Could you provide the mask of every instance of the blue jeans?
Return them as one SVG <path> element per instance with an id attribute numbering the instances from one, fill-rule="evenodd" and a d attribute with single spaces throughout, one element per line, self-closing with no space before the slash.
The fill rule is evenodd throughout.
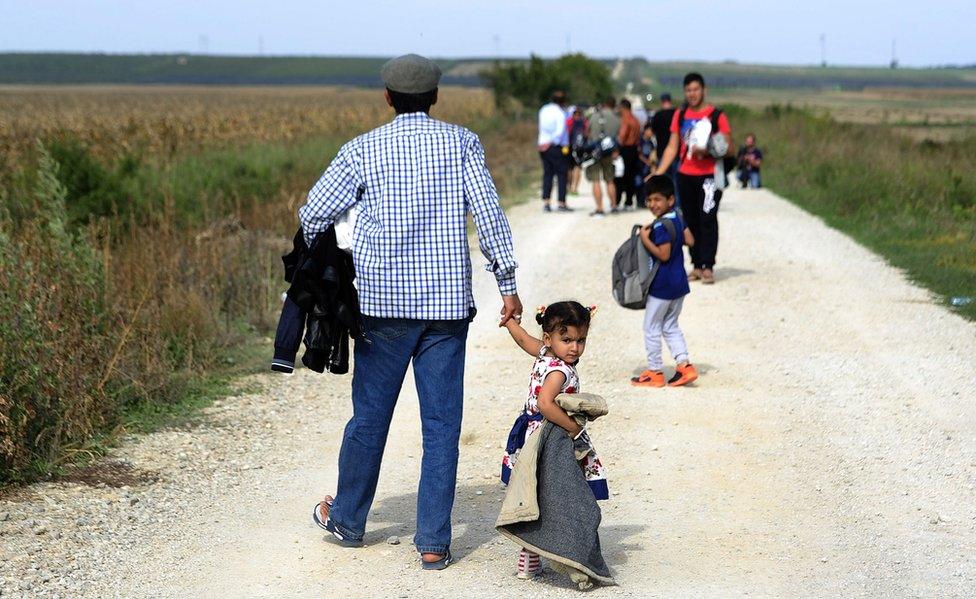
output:
<path id="1" fill-rule="evenodd" d="M 543 166 L 542 191 L 542 200 L 546 201 L 550 200 L 552 192 L 552 180 L 554 176 L 557 181 L 557 202 L 566 203 L 568 174 L 570 166 L 570 158 L 562 153 L 562 146 L 553 144 L 544 152 L 539 152 Z"/>
<path id="2" fill-rule="evenodd" d="M 339 455 L 337 491 L 329 518 L 341 532 L 351 540 L 362 540 L 367 517 L 374 498 L 383 454 L 392 417 L 408 365 L 412 362 L 420 406 L 423 442 L 423 454 L 417 502 L 417 530 L 413 542 L 420 553 L 445 553 L 449 548 L 451 537 L 451 514 L 454 501 L 462 414 L 465 349 L 469 320 L 435 321 L 365 317 L 364 322 L 366 341 L 355 342 L 352 395 L 353 415 L 346 426 Z"/>
<path id="3" fill-rule="evenodd" d="M 743 187 L 761 188 L 761 182 L 760 171 L 748 171 L 744 170 L 740 170 L 739 177 L 741 183 Z"/>

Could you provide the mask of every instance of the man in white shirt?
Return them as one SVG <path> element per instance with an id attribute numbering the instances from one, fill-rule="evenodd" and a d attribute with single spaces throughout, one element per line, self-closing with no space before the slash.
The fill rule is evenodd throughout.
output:
<path id="1" fill-rule="evenodd" d="M 565 109 L 567 98 L 563 90 L 555 90 L 551 97 L 551 101 L 540 109 L 538 119 L 539 125 L 538 148 L 543 166 L 542 197 L 544 212 L 551 212 L 552 178 L 556 177 L 558 189 L 558 199 L 557 210 L 567 212 L 572 210 L 566 205 L 567 183 L 569 167 L 569 136 L 567 126 L 567 115 Z"/>

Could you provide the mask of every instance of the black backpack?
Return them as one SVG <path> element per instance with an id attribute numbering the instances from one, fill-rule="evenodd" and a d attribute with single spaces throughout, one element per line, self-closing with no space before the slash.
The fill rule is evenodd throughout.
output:
<path id="1" fill-rule="evenodd" d="M 726 175 L 726 186 L 728 183 L 728 178 L 730 174 L 737 166 L 737 158 L 730 156 L 725 156 L 721 158 L 724 171 Z M 713 135 L 719 131 L 718 126 L 718 121 L 723 112 L 721 108 L 715 107 L 709 117 L 711 124 Z M 678 123 L 679 129 L 684 120 L 685 114 L 687 110 L 687 106 L 682 106 L 679 112 L 678 119 Z"/>
<path id="2" fill-rule="evenodd" d="M 641 225 L 633 225 L 630 237 L 616 250 L 612 264 L 612 293 L 618 304 L 628 309 L 644 309 L 650 287 L 660 263 L 655 260 L 653 266 L 650 265 L 650 253 L 643 244 L 640 238 Z M 670 218 L 658 218 L 651 226 L 661 221 L 669 235 L 672 245 L 677 242 L 677 230 Z"/>

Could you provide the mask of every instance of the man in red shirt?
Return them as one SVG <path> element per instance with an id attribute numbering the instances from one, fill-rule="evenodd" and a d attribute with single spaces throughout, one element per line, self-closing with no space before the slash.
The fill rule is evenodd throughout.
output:
<path id="1" fill-rule="evenodd" d="M 715 107 L 705 102 L 705 82 L 700 74 L 692 72 L 684 77 L 685 107 L 675 112 L 671 125 L 671 137 L 655 172 L 659 175 L 667 173 L 669 166 L 680 154 L 681 162 L 678 172 L 678 184 L 685 220 L 696 242 L 690 249 L 693 270 L 688 275 L 689 280 L 700 280 L 706 284 L 714 283 L 714 266 L 718 243 L 718 225 L 717 214 L 722 193 L 716 184 L 714 173 L 717 158 L 709 153 L 707 140 L 710 136 L 703 136 L 699 133 L 708 126 L 703 121 L 711 122 Z M 732 155 L 734 146 L 730 127 L 726 115 L 720 112 L 717 121 L 717 131 L 711 131 L 711 135 L 718 133 L 724 134 L 727 144 L 727 155 Z"/>

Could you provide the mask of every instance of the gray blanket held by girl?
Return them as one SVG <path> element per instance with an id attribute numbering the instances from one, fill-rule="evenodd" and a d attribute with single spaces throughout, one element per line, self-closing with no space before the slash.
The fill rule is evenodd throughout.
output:
<path id="1" fill-rule="evenodd" d="M 538 518 L 507 523 L 501 517 L 497 525 L 497 530 L 515 543 L 549 559 L 553 568 L 565 572 L 583 589 L 592 586 L 591 578 L 606 584 L 616 584 L 602 555 L 598 530 L 601 520 L 601 511 L 576 458 L 573 440 L 559 427 L 548 421 L 534 435 L 539 435 L 538 456 L 536 465 Z"/>

